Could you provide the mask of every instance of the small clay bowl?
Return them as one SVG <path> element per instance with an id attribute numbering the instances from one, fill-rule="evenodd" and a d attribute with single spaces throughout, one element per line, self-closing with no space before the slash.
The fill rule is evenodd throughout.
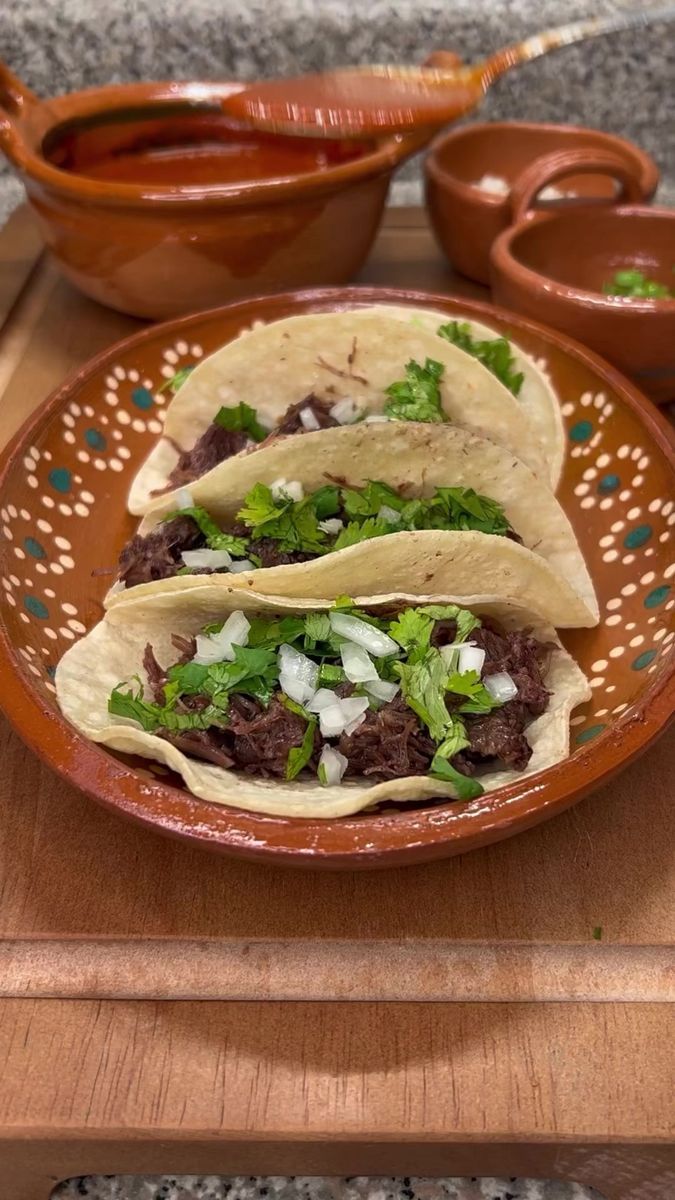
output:
<path id="1" fill-rule="evenodd" d="M 513 311 L 536 318 L 586 344 L 632 378 L 658 404 L 675 399 L 675 299 L 647 299 L 612 296 L 603 293 L 603 283 L 610 282 L 618 270 L 635 268 L 673 290 L 675 283 L 675 211 L 634 205 L 609 208 L 569 208 L 553 213 L 532 213 L 527 211 L 537 181 L 536 166 L 518 182 L 512 194 L 516 223 L 496 240 L 492 250 L 492 288 L 495 301 Z"/>
<path id="2" fill-rule="evenodd" d="M 482 190 L 476 183 L 486 175 L 502 178 L 511 188 L 525 169 L 541 157 L 561 150 L 576 149 L 590 157 L 598 151 L 609 151 L 621 159 L 635 182 L 635 199 L 644 203 L 652 198 L 659 180 L 658 168 L 651 158 L 630 141 L 598 130 L 568 125 L 541 124 L 521 122 L 496 122 L 474 124 L 443 133 L 432 142 L 425 164 L 426 198 L 431 222 L 440 245 L 455 270 L 482 283 L 489 283 L 489 254 L 494 239 L 512 223 L 511 197 Z M 582 173 L 574 171 L 565 180 L 564 189 L 587 202 L 602 204 L 614 199 L 614 186 L 604 172 Z M 571 199 L 542 202 L 549 211 L 552 204 L 559 208 L 577 202 Z M 540 188 L 547 186 L 552 180 L 543 173 Z"/>
<path id="3" fill-rule="evenodd" d="M 511 835 L 559 813 L 626 765 L 664 730 L 672 713 L 675 678 L 675 569 L 673 565 L 675 454 L 667 422 L 619 372 L 564 336 L 488 305 L 440 295 L 384 289 L 344 288 L 263 297 L 149 328 L 100 354 L 70 378 L 31 417 L 0 457 L 0 704 L 25 741 L 62 777 L 119 815 L 206 849 L 290 866 L 360 868 L 416 863 L 461 853 Z M 470 316 L 512 336 L 546 370 L 559 397 L 568 450 L 558 495 L 578 538 L 598 593 L 602 618 L 597 628 L 567 631 L 563 639 L 591 682 L 592 697 L 571 719 L 571 757 L 542 773 L 524 777 L 471 803 L 420 804 L 333 820 L 277 818 L 206 802 L 186 792 L 178 778 L 151 762 L 118 755 L 87 741 L 68 724 L 57 708 L 53 679 L 56 663 L 71 643 L 99 619 L 110 577 L 92 573 L 93 566 L 112 566 L 136 524 L 125 509 L 129 483 L 161 431 L 167 379 L 257 323 L 307 313 L 384 303 L 428 307 L 453 317 Z"/>
<path id="4" fill-rule="evenodd" d="M 0 63 L 0 147 L 20 175 L 46 244 L 67 278 L 90 297 L 113 308 L 144 318 L 164 318 L 266 291 L 347 281 L 358 272 L 368 253 L 379 225 L 393 168 L 428 141 L 428 134 L 345 143 L 250 134 L 226 119 L 221 102 L 244 85 L 237 83 L 152 83 L 96 88 L 42 102 Z M 208 158 L 232 150 L 223 183 Z M 269 172 L 259 179 L 249 166 L 263 146 Z M 133 159 L 145 156 L 145 180 L 134 174 Z M 192 162 L 176 167 L 176 156 L 189 147 Z"/>

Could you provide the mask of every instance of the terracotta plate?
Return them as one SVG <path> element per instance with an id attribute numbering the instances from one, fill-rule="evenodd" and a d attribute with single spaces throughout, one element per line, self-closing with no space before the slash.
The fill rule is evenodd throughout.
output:
<path id="1" fill-rule="evenodd" d="M 365 289 L 311 291 L 257 299 L 147 329 L 96 358 L 61 387 L 29 421 L 4 454 L 0 479 L 0 700 L 23 739 L 57 771 L 96 800 L 145 825 L 226 853 L 298 865 L 352 867 L 415 862 L 459 853 L 529 827 L 565 808 L 629 762 L 663 731 L 673 708 L 675 573 L 671 546 L 675 521 L 675 454 L 667 425 L 644 398 L 612 368 L 567 338 L 489 306 L 420 293 Z M 594 699 L 572 718 L 572 758 L 554 768 L 473 803 L 417 807 L 327 822 L 274 819 L 200 801 L 182 790 L 176 778 L 147 763 L 116 756 L 84 740 L 67 725 L 57 710 L 52 679 L 60 654 L 98 619 L 109 578 L 92 575 L 92 567 L 113 567 L 119 550 L 135 526 L 124 505 L 129 481 L 161 429 L 167 398 L 158 389 L 178 368 L 196 362 L 254 322 L 387 300 L 469 313 L 512 334 L 546 366 L 560 395 L 569 441 L 567 464 L 560 494 L 590 566 L 601 601 L 602 623 L 596 630 L 574 632 L 564 640 L 590 678 Z"/>

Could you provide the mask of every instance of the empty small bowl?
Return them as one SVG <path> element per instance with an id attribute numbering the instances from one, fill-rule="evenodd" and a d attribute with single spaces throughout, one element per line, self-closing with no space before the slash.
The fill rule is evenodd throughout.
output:
<path id="1" fill-rule="evenodd" d="M 586 152 L 589 157 L 598 151 L 610 152 L 622 160 L 635 183 L 634 199 L 644 203 L 652 198 L 659 180 L 659 172 L 653 160 L 633 143 L 602 131 L 574 126 L 517 122 L 494 122 L 468 125 L 442 134 L 432 143 L 425 163 L 426 197 L 430 219 L 441 248 L 456 270 L 481 283 L 489 283 L 489 255 L 493 241 L 511 223 L 512 213 L 509 193 L 523 171 L 539 158 L 557 151 L 572 149 Z M 576 170 L 564 180 L 565 206 L 576 202 L 576 198 L 601 204 L 614 200 L 613 182 L 601 173 L 580 173 Z M 551 178 L 542 177 L 541 190 L 551 183 Z M 560 200 L 553 200 L 557 207 L 562 207 Z"/>
<path id="2" fill-rule="evenodd" d="M 539 181 L 536 166 L 520 180 L 512 195 L 516 223 L 497 238 L 491 251 L 491 276 L 494 301 L 512 311 L 534 318 L 568 334 L 603 356 L 630 377 L 657 403 L 675 399 L 675 299 L 654 299 L 608 295 L 603 290 L 620 270 L 635 269 L 673 291 L 675 284 L 675 210 L 635 206 L 567 208 L 548 213 L 527 211 Z M 624 168 L 617 162 L 616 175 Z"/>

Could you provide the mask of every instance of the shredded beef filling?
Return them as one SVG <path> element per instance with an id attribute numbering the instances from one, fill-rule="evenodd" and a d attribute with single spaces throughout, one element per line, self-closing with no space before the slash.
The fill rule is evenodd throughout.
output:
<path id="1" fill-rule="evenodd" d="M 183 550 L 201 548 L 205 543 L 204 536 L 190 517 L 177 517 L 169 521 L 162 522 L 146 536 L 135 534 L 121 552 L 119 560 L 119 579 L 129 588 L 140 584 L 159 580 L 173 576 L 184 565 L 181 557 Z"/>
<path id="2" fill-rule="evenodd" d="M 544 711 L 550 696 L 542 681 L 550 649 L 525 632 L 502 632 L 490 621 L 472 633 L 471 638 L 486 651 L 484 674 L 507 671 L 518 685 L 519 696 L 485 716 L 465 716 L 469 746 L 453 757 L 453 765 L 465 775 L 474 775 L 480 768 L 502 766 L 523 771 L 533 753 L 524 733 L 529 722 Z M 267 709 L 256 699 L 242 695 L 231 696 L 227 727 L 174 733 L 165 730 L 160 735 L 191 756 L 263 778 L 284 778 L 289 750 L 302 744 L 307 722 L 274 697 Z M 341 734 L 336 747 L 348 759 L 347 777 L 366 776 L 384 781 L 428 772 L 437 747 L 420 721 L 400 694 L 377 710 L 367 710 L 364 721 L 350 734 Z M 155 702 L 162 702 L 166 677 L 149 644 L 145 649 L 143 664 Z M 194 655 L 194 640 L 174 636 L 174 643 L 183 663 Z M 444 644 L 454 639 L 454 621 L 438 622 L 434 634 Z M 178 710 L 191 711 L 205 707 L 209 700 L 202 696 L 184 696 Z M 308 769 L 315 774 L 322 743 L 318 732 Z M 346 684 L 337 687 L 339 695 L 351 694 L 354 685 Z"/>
<path id="3" fill-rule="evenodd" d="M 310 410 L 321 429 L 336 427 L 340 423 L 330 413 L 333 402 L 327 402 L 310 393 L 305 399 L 289 407 L 270 436 L 284 435 L 311 432 L 305 428 L 299 416 L 303 410 Z"/>
<path id="4" fill-rule="evenodd" d="M 227 430 L 213 421 L 191 449 L 181 452 L 178 461 L 169 477 L 170 489 L 184 486 L 210 470 L 221 462 L 243 450 L 250 440 L 246 432 L 242 431 Z"/>
<path id="5" fill-rule="evenodd" d="M 170 489 L 185 486 L 210 470 L 221 462 L 245 449 L 251 442 L 247 432 L 226 430 L 214 421 L 208 427 L 191 449 L 182 451 L 169 479 Z M 321 429 L 337 426 L 338 422 L 330 414 L 330 404 L 311 394 L 303 400 L 289 407 L 278 424 L 270 433 L 270 438 L 280 435 L 308 433 L 300 418 L 300 413 L 307 408 L 311 411 Z"/>

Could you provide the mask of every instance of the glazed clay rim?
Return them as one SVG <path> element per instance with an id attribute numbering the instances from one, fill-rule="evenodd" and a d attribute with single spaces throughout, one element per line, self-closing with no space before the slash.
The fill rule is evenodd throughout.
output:
<path id="1" fill-rule="evenodd" d="M 499 131 L 513 129 L 527 131 L 535 129 L 558 135 L 563 129 L 571 135 L 598 134 L 612 144 L 616 151 L 630 149 L 639 165 L 639 181 L 644 192 L 649 195 L 656 189 L 659 179 L 659 171 L 654 161 L 635 143 L 628 139 L 590 127 L 521 121 L 504 121 L 500 122 L 482 122 L 444 131 L 437 135 L 430 144 L 425 164 L 427 170 L 440 187 L 450 187 L 464 198 L 496 210 L 501 207 L 510 216 L 510 197 L 484 192 L 473 183 L 469 183 L 455 175 L 448 168 L 441 165 L 438 157 L 440 150 L 448 144 L 468 138 L 477 130 L 488 128 Z M 533 161 L 548 152 L 544 149 L 533 157 Z M 579 147 L 591 154 L 594 147 Z"/>
<path id="2" fill-rule="evenodd" d="M 385 866 L 444 857 L 449 844 L 460 841 L 463 852 L 537 824 L 543 811 L 550 816 L 570 806 L 596 783 L 607 780 L 644 751 L 665 729 L 672 714 L 671 687 L 675 678 L 675 655 L 633 709 L 629 709 L 592 743 L 560 764 L 467 804 L 456 803 L 412 811 L 327 821 L 275 818 L 202 801 L 185 791 L 142 776 L 75 731 L 60 714 L 45 709 L 8 638 L 4 625 L 0 625 L 0 696 L 5 714 L 24 740 L 59 776 L 109 809 L 120 812 L 141 825 L 196 844 L 251 859 L 274 861 L 288 865 Z M 51 419 L 76 387 L 97 374 L 119 354 L 159 336 L 172 337 L 201 319 L 212 319 L 237 307 L 244 318 L 262 303 L 272 320 L 274 306 L 328 311 L 372 303 L 447 304 L 449 297 L 408 290 L 343 288 L 316 289 L 255 298 L 150 327 L 108 348 L 72 375 L 33 413 L 2 454 L 0 490 L 35 432 Z M 675 446 L 666 421 L 620 373 L 570 338 L 489 304 L 454 300 L 460 311 L 488 320 L 492 315 L 544 338 L 603 377 L 642 422 L 675 474 Z M 5 698 L 11 696 L 11 712 Z"/>
<path id="3" fill-rule="evenodd" d="M 640 314 L 661 314 L 670 316 L 675 314 L 675 298 L 612 297 L 600 292 L 573 287 L 562 283 L 525 265 L 513 251 L 513 241 L 535 225 L 569 218 L 571 208 L 564 213 L 542 212 L 530 212 L 526 218 L 502 231 L 493 242 L 490 255 L 493 269 L 498 270 L 504 277 L 536 292 L 544 292 L 587 307 L 592 306 L 595 311 L 622 319 L 623 315 Z M 647 216 L 665 217 L 672 225 L 675 239 L 675 211 L 661 206 L 633 205 L 608 206 L 602 213 L 605 218 L 611 220 Z M 574 211 L 582 215 L 585 210 L 578 206 Z M 599 215 L 601 210 L 593 208 L 594 215 Z M 556 337 L 564 336 L 556 332 Z"/>
<path id="4" fill-rule="evenodd" d="M 378 139 L 364 139 L 377 142 L 373 150 L 347 162 L 316 171 L 233 184 L 208 184 L 182 187 L 178 191 L 175 185 L 149 185 L 100 181 L 77 173 L 60 170 L 31 149 L 26 153 L 24 141 L 20 138 L 21 170 L 30 179 L 81 202 L 143 207 L 166 203 L 169 207 L 249 204 L 256 200 L 274 204 L 295 196 L 319 195 L 385 172 L 422 147 L 427 139 L 418 133 Z M 92 88 L 55 98 L 51 114 L 58 110 L 59 103 L 84 98 L 98 99 L 99 103 L 88 110 L 55 120 L 48 132 L 79 117 L 113 116 L 113 109 L 103 107 L 101 103 L 108 95 L 115 97 L 120 111 L 136 104 L 157 102 L 165 104 L 167 117 L 172 105 L 194 103 L 197 116 L 200 104 L 206 105 L 227 97 L 246 86 L 239 81 L 219 83 L 161 81 L 148 84 L 113 85 L 103 88 Z M 52 102 L 38 100 L 36 107 L 48 107 Z M 125 93 L 129 99 L 125 105 Z"/>

